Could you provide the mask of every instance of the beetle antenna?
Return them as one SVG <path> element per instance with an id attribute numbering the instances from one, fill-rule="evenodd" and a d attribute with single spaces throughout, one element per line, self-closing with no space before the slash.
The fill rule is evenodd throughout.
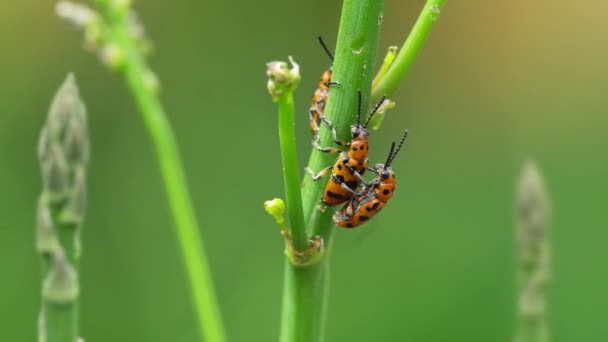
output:
<path id="1" fill-rule="evenodd" d="M 405 141 L 408 135 L 408 130 L 405 130 L 403 135 L 400 141 L 398 146 L 392 155 L 390 155 L 389 159 L 387 162 L 386 166 L 388 167 L 392 162 L 395 158 L 397 154 L 400 150 L 404 144 Z"/>
<path id="2" fill-rule="evenodd" d="M 384 95 L 381 100 L 377 103 L 375 107 L 371 113 L 368 117 L 364 126 L 362 127 L 367 128 L 367 126 L 374 115 L 379 109 L 386 99 L 386 95 Z"/>
<path id="3" fill-rule="evenodd" d="M 319 36 L 318 39 L 321 45 L 325 51 L 326 53 L 332 61 L 333 63 L 334 58 L 333 54 L 330 51 L 324 42 L 321 36 Z"/>
<path id="4" fill-rule="evenodd" d="M 388 155 L 387 160 L 385 164 L 385 167 L 387 167 L 389 166 L 391 161 L 391 156 L 392 158 L 395 147 L 395 142 L 392 142 L 392 144 Z"/>
<path id="5" fill-rule="evenodd" d="M 357 118 L 357 126 L 360 126 L 361 116 L 361 110 L 362 96 L 360 88 L 358 91 L 358 101 Z"/>

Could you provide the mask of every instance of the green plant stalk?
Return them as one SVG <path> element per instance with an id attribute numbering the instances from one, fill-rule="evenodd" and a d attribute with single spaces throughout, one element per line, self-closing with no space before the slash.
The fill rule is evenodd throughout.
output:
<path id="1" fill-rule="evenodd" d="M 225 341 L 225 334 L 204 248 L 185 179 L 185 175 L 179 154 L 176 140 L 157 94 L 146 82 L 145 78 L 149 71 L 145 61 L 129 35 L 125 16 L 112 9 L 108 1 L 98 0 L 99 5 L 108 20 L 111 40 L 117 44 L 123 54 L 124 64 L 121 70 L 136 102 L 143 120 L 154 144 L 175 225 L 180 248 L 185 265 L 197 315 L 199 331 L 205 341 L 216 342 Z"/>
<path id="2" fill-rule="evenodd" d="M 520 260 L 519 279 L 519 293 L 518 328 L 516 342 L 549 342 L 549 325 L 544 307 L 546 304 L 546 289 L 548 280 L 550 251 L 550 247 L 546 237 L 541 237 L 546 241 L 539 241 L 535 251 L 532 252 L 532 260 Z M 542 305 L 542 310 L 532 311 L 526 307 Z"/>
<path id="3" fill-rule="evenodd" d="M 398 48 L 397 46 L 390 46 L 385 56 L 382 64 L 372 83 L 372 89 L 376 87 L 378 83 L 382 80 L 389 69 L 393 62 L 396 57 L 396 55 Z"/>
<path id="4" fill-rule="evenodd" d="M 377 86 L 372 91 L 372 101 L 379 101 L 385 95 L 390 98 L 398 87 L 401 81 L 408 72 L 425 42 L 438 17 L 443 6 L 446 0 L 427 0 L 425 5 L 412 30 L 405 41 L 395 60 L 387 72 Z"/>
<path id="5" fill-rule="evenodd" d="M 326 279 L 328 275 L 328 261 L 329 249 L 327 246 L 322 260 L 308 267 L 296 267 L 287 259 L 285 264 L 283 301 L 280 342 L 308 342 L 323 341 L 324 325 L 326 319 L 325 310 L 328 283 Z"/>
<path id="6" fill-rule="evenodd" d="M 361 89 L 363 96 L 363 108 L 370 108 L 370 91 L 384 2 L 380 0 L 344 0 L 333 68 L 333 79 L 340 82 L 340 86 L 332 87 L 325 113 L 328 118 L 335 124 L 339 136 L 343 139 L 349 138 L 350 126 L 355 120 L 357 111 L 357 90 Z M 303 182 L 302 189 L 303 208 L 309 235 L 320 235 L 324 240 L 325 252 L 319 262 L 308 267 L 296 267 L 288 263 L 285 267 L 284 289 L 281 334 L 281 342 L 299 342 L 322 341 L 328 283 L 328 266 L 333 226 L 333 209 L 317 210 L 327 179 L 316 182 L 306 175 Z M 317 171 L 331 164 L 336 158 L 335 154 L 322 153 L 314 150 L 310 156 L 309 166 L 312 170 Z M 326 146 L 333 144 L 330 132 L 322 128 L 320 135 L 321 143 Z"/>
<path id="7" fill-rule="evenodd" d="M 278 102 L 279 110 L 279 134 L 283 167 L 284 182 L 289 221 L 290 232 L 294 247 L 298 251 L 304 251 L 308 246 L 308 239 L 305 227 L 300 188 L 300 179 L 299 175 L 300 169 L 298 165 L 296 148 L 294 110 L 293 91 L 287 91 L 285 95 L 280 97 Z"/>
<path id="8" fill-rule="evenodd" d="M 73 304 L 68 304 L 64 305 L 51 303 L 44 303 L 44 318 L 46 330 L 46 338 L 43 342 L 67 342 L 76 341 L 78 337 L 78 308 Z"/>
<path id="9" fill-rule="evenodd" d="M 68 304 L 59 304 L 46 301 L 43 302 L 41 314 L 44 322 L 44 331 L 39 332 L 45 336 L 44 342 L 63 341 L 75 341 L 78 336 L 79 318 L 79 299 L 78 297 Z M 55 229 L 56 237 L 60 247 L 65 251 L 66 258 L 79 275 L 79 257 L 77 253 L 76 242 L 76 232 L 78 228 L 76 224 L 71 224 L 61 223 L 58 218 L 60 209 L 64 202 L 60 204 L 47 203 L 51 210 L 52 221 Z M 50 272 L 54 262 L 49 254 L 42 254 L 41 273 L 43 278 Z"/>
<path id="10" fill-rule="evenodd" d="M 345 0 L 343 7 L 336 48 L 332 79 L 340 82 L 339 86 L 332 87 L 325 111 L 326 117 L 335 125 L 339 138 L 350 141 L 350 127 L 356 120 L 358 102 L 357 95 L 358 89 L 362 91 L 362 101 L 363 115 L 369 114 L 370 102 L 370 92 L 381 22 L 384 5 L 384 1 L 372 0 Z M 309 231 L 314 235 L 319 235 L 327 240 L 334 225 L 330 215 L 321 215 L 322 211 L 317 209 L 328 178 L 315 182 L 308 176 L 304 178 L 302 191 L 303 197 L 304 214 L 307 219 Z M 317 171 L 333 163 L 338 156 L 313 150 L 309 162 L 309 166 L 312 170 Z M 330 146 L 334 144 L 328 129 L 320 129 L 320 141 L 323 146 Z"/>
<path id="11" fill-rule="evenodd" d="M 63 223 L 59 220 L 60 210 L 65 205 L 65 201 L 60 203 L 50 204 L 52 217 L 54 222 L 58 241 L 64 250 L 68 261 L 73 265 L 77 272 L 79 272 L 79 253 L 77 245 L 80 238 L 77 236 L 79 228 L 77 224 L 69 223 Z"/>
<path id="12" fill-rule="evenodd" d="M 79 335 L 79 312 L 80 302 L 78 297 L 69 304 L 59 304 L 46 302 L 43 309 L 45 317 L 45 323 L 47 331 L 47 340 L 44 342 L 65 341 L 75 341 Z M 77 243 L 80 238 L 76 235 L 79 228 L 76 224 L 61 223 L 59 219 L 60 208 L 65 204 L 60 204 L 49 204 L 51 208 L 51 212 L 55 226 L 57 238 L 59 243 L 64 250 L 67 260 L 74 268 L 78 274 L 80 274 L 79 259 Z M 45 261 L 44 274 L 48 274 L 52 261 Z"/>

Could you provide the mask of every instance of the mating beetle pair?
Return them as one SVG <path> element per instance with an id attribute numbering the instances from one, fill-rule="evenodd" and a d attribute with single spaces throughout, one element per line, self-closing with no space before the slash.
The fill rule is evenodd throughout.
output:
<path id="1" fill-rule="evenodd" d="M 385 100 L 385 96 L 381 99 L 367 118 L 365 123 L 361 126 L 361 91 L 358 92 L 358 102 L 357 123 L 351 126 L 351 141 L 347 143 L 338 139 L 335 127 L 324 115 L 324 109 L 329 93 L 329 87 L 340 83 L 331 80 L 332 72 L 331 68 L 323 73 L 319 85 L 314 94 L 309 114 L 311 131 L 313 135 L 313 146 L 322 152 L 333 153 L 340 153 L 336 161 L 316 174 L 307 167 L 307 171 L 316 182 L 331 170 L 331 176 L 325 188 L 322 201 L 327 204 L 333 206 L 345 203 L 341 210 L 334 215 L 334 220 L 340 227 L 351 228 L 356 227 L 366 222 L 381 210 L 393 195 L 396 184 L 395 174 L 390 165 L 405 142 L 408 132 L 405 131 L 396 149 L 393 142 L 385 164 L 378 164 L 368 169 L 368 158 L 369 146 L 368 142 L 369 132 L 367 127 L 371 119 Z M 332 147 L 320 147 L 318 141 L 318 133 L 322 121 L 331 131 L 334 142 L 339 146 L 348 147 L 348 152 Z M 369 182 L 365 181 L 362 176 L 367 170 L 376 174 L 376 178 Z M 321 44 L 328 55 L 333 61 L 333 57 L 320 37 L 319 39 Z"/>

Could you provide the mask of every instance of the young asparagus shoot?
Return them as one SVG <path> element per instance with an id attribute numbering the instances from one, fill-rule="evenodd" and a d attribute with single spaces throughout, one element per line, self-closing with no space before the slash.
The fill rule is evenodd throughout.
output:
<path id="1" fill-rule="evenodd" d="M 46 342 L 75 342 L 78 335 L 79 262 L 81 252 L 80 232 L 85 210 L 85 170 L 89 155 L 89 146 L 85 105 L 80 98 L 74 75 L 70 74 L 58 91 L 51 105 L 48 117 L 41 133 L 38 149 L 43 181 L 43 191 L 39 199 L 37 210 L 36 247 L 42 259 L 43 268 L 42 305 L 39 321 L 39 340 Z"/>
<path id="2" fill-rule="evenodd" d="M 97 55 L 102 62 L 112 70 L 120 73 L 124 78 L 137 105 L 143 121 L 154 145 L 165 188 L 179 246 L 185 266 L 189 286 L 197 319 L 200 336 L 207 341 L 222 342 L 226 339 L 202 239 L 196 216 L 187 185 L 185 174 L 176 139 L 159 97 L 160 82 L 148 64 L 145 57 L 151 50 L 151 44 L 146 37 L 144 28 L 131 6 L 132 0 L 96 0 L 96 10 L 68 1 L 60 1 L 56 7 L 57 15 L 85 32 L 85 47 Z"/>
<path id="3" fill-rule="evenodd" d="M 518 187 L 516 217 L 517 225 L 517 248 L 519 288 L 518 309 L 518 329 L 515 342 L 548 342 L 549 340 L 546 312 L 546 289 L 548 285 L 550 274 L 550 246 L 547 232 L 550 211 L 548 198 L 543 179 L 535 163 L 530 161 L 525 164 Z"/>

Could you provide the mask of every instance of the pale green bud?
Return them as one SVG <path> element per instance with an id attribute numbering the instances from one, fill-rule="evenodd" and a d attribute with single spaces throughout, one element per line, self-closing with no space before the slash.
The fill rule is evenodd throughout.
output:
<path id="1" fill-rule="evenodd" d="M 275 198 L 275 199 L 269 201 L 265 201 L 264 203 L 264 207 L 267 212 L 273 217 L 278 224 L 282 224 L 284 223 L 284 219 L 283 215 L 285 210 L 285 204 L 283 200 L 279 198 Z"/>
<path id="2" fill-rule="evenodd" d="M 546 230 L 548 223 L 550 209 L 548 197 L 545 188 L 544 182 L 536 166 L 532 161 L 528 161 L 524 167 L 518 188 L 517 203 L 518 237 L 520 256 L 523 259 L 533 258 L 538 252 L 541 245 L 545 240 Z"/>
<path id="3" fill-rule="evenodd" d="M 51 254 L 57 247 L 57 242 L 54 230 L 53 223 L 50 211 L 44 195 L 42 195 L 38 201 L 37 214 L 36 248 L 39 254 Z"/>
<path id="4" fill-rule="evenodd" d="M 100 48 L 98 54 L 101 61 L 112 70 L 116 70 L 121 68 L 124 64 L 125 59 L 124 54 L 122 50 L 119 45 L 111 42 L 107 44 Z"/>
<path id="5" fill-rule="evenodd" d="M 42 174 L 46 193 L 51 201 L 58 201 L 63 199 L 69 186 L 69 168 L 60 148 L 58 145 L 52 145 L 47 159 L 42 164 Z"/>
<path id="6" fill-rule="evenodd" d="M 160 88 L 160 82 L 157 75 L 153 71 L 149 70 L 148 70 L 144 73 L 143 78 L 144 84 L 150 91 L 154 92 L 158 92 Z"/>
<path id="7" fill-rule="evenodd" d="M 67 200 L 65 205 L 62 209 L 59 219 L 61 223 L 73 224 L 77 225 L 81 223 L 84 217 L 86 206 L 86 180 L 84 167 L 79 167 L 75 170 L 74 179 L 71 191 L 67 194 Z"/>
<path id="8" fill-rule="evenodd" d="M 88 161 L 89 147 L 88 133 L 86 125 L 86 120 L 84 116 L 72 116 L 69 120 L 66 126 L 65 135 L 63 141 L 64 153 L 67 161 L 70 165 L 75 166 L 84 164 Z"/>
<path id="9" fill-rule="evenodd" d="M 54 140 L 61 141 L 67 129 L 67 126 L 72 117 L 84 117 L 86 112 L 84 104 L 80 98 L 74 75 L 70 73 L 56 94 L 51 105 L 47 121 L 47 134 L 52 144 Z"/>
<path id="10" fill-rule="evenodd" d="M 42 292 L 42 295 L 45 300 L 53 304 L 69 304 L 78 298 L 79 294 L 78 276 L 76 271 L 73 266 L 69 263 L 62 248 L 56 248 L 52 256 L 51 268 L 44 281 Z"/>
<path id="11" fill-rule="evenodd" d="M 55 9 L 57 16 L 70 22 L 76 26 L 80 28 L 84 28 L 91 24 L 93 21 L 97 20 L 98 14 L 87 6 L 75 3 L 68 1 L 60 1 L 56 4 Z"/>
<path id="12" fill-rule="evenodd" d="M 269 79 L 268 80 L 267 87 L 273 101 L 276 102 L 287 92 L 293 92 L 298 85 L 301 79 L 299 65 L 295 62 L 291 56 L 289 56 L 289 60 L 292 66 L 291 70 L 286 62 L 278 61 L 267 63 L 266 73 Z"/>
<path id="13" fill-rule="evenodd" d="M 85 164 L 88 160 L 89 147 L 86 123 L 86 108 L 80 97 L 74 75 L 70 73 L 57 92 L 51 104 L 46 124 L 41 133 L 38 149 L 38 153 L 41 164 L 43 178 L 46 192 L 49 200 L 56 202 L 64 199 L 67 194 L 73 191 L 73 180 L 75 169 Z"/>

